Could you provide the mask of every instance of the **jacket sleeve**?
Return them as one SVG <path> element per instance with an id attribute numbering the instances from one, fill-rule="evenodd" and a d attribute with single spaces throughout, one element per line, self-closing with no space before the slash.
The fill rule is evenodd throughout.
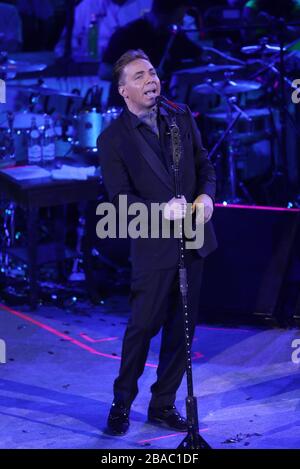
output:
<path id="1" fill-rule="evenodd" d="M 192 133 L 193 148 L 198 185 L 198 195 L 203 194 L 208 194 L 215 202 L 216 186 L 216 178 L 215 171 L 213 165 L 207 156 L 208 154 L 207 150 L 203 147 L 201 135 L 194 118 L 188 106 L 186 108 L 190 122 Z"/>

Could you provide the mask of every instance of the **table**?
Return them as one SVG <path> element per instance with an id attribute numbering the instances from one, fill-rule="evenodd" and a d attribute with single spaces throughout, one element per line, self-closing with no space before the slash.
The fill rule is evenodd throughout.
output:
<path id="1" fill-rule="evenodd" d="M 38 301 L 37 269 L 38 263 L 50 262 L 55 260 L 60 263 L 64 260 L 65 256 L 64 250 L 65 246 L 65 230 L 66 230 L 64 213 L 67 204 L 92 201 L 96 201 L 100 192 L 101 192 L 102 184 L 101 178 L 97 175 L 90 177 L 86 180 L 55 180 L 50 177 L 37 178 L 24 180 L 17 180 L 10 175 L 0 172 L 0 197 L 12 201 L 22 208 L 27 211 L 27 227 L 28 243 L 26 256 L 23 260 L 27 259 L 28 264 L 30 295 L 30 305 L 32 309 L 36 309 Z M 54 239 L 55 237 L 54 249 L 46 249 L 38 245 L 37 233 L 38 225 L 38 210 L 43 207 L 55 207 L 56 215 L 54 221 Z M 86 243 L 83 250 L 88 257 L 90 250 Z M 12 250 L 11 254 L 22 258 L 22 253 Z M 90 260 L 87 258 L 86 264 L 88 270 L 91 264 Z M 92 274 L 87 270 L 87 277 L 90 278 Z M 68 165 L 72 161 L 69 158 Z"/>

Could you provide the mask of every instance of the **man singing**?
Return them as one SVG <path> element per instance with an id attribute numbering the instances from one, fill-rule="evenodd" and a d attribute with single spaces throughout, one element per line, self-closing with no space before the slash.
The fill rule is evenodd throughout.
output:
<path id="1" fill-rule="evenodd" d="M 104 183 L 111 201 L 118 207 L 120 196 L 127 196 L 128 205 L 137 202 L 144 203 L 150 212 L 151 203 L 165 203 L 163 217 L 171 223 L 186 216 L 187 203 L 204 204 L 204 243 L 201 248 L 186 250 L 186 260 L 188 287 L 188 308 L 190 319 L 190 334 L 192 339 L 197 321 L 203 258 L 216 248 L 216 241 L 211 221 L 216 184 L 214 170 L 203 147 L 199 131 L 188 106 L 182 106 L 184 112 L 178 112 L 176 106 L 169 111 L 157 105 L 157 98 L 160 94 L 160 81 L 147 55 L 141 50 L 129 50 L 121 56 L 114 66 L 114 76 L 120 94 L 125 102 L 123 113 L 98 138 L 98 148 Z M 131 314 L 124 336 L 119 374 L 114 383 L 114 398 L 108 418 L 108 431 L 115 435 L 125 434 L 129 427 L 130 407 L 138 392 L 138 380 L 143 372 L 152 338 L 162 329 L 162 335 L 156 381 L 151 387 L 152 396 L 148 409 L 148 421 L 179 431 L 187 431 L 187 422 L 179 413 L 175 406 L 176 393 L 185 372 L 184 318 L 180 293 L 178 269 L 179 259 L 178 238 L 172 236 L 131 239 L 131 253 L 132 271 L 130 300 Z M 182 198 L 175 198 L 175 187 L 173 169 L 172 148 L 169 124 L 170 112 L 174 113 L 181 137 L 181 159 L 179 163 Z"/>

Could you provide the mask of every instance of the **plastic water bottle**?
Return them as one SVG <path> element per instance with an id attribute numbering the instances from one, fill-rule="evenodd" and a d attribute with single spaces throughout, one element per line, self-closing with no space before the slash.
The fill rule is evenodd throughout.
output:
<path id="1" fill-rule="evenodd" d="M 54 123 L 54 132 L 56 140 L 61 139 L 62 139 L 63 135 L 63 129 L 62 122 L 61 118 L 57 118 Z"/>
<path id="2" fill-rule="evenodd" d="M 46 117 L 45 120 L 44 132 L 43 141 L 43 146 L 42 157 L 43 161 L 45 164 L 54 162 L 55 156 L 55 133 L 52 125 L 48 117 Z"/>
<path id="3" fill-rule="evenodd" d="M 97 58 L 98 56 L 98 33 L 99 35 L 98 27 L 98 23 L 96 14 L 92 14 L 91 16 L 91 20 L 89 25 L 88 34 L 88 52 L 89 56 L 93 58 Z"/>
<path id="4" fill-rule="evenodd" d="M 42 158 L 41 134 L 37 126 L 36 119 L 37 118 L 33 117 L 31 123 L 31 127 L 29 135 L 28 144 L 28 163 L 31 164 L 37 164 L 41 162 Z"/>

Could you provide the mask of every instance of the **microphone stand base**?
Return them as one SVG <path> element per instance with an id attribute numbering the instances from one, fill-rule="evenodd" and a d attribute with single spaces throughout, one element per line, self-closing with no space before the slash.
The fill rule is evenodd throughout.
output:
<path id="1" fill-rule="evenodd" d="M 183 449 L 202 450 L 208 450 L 212 449 L 209 445 L 201 436 L 198 432 L 193 430 L 189 430 L 188 434 L 180 444 L 177 449 Z"/>

